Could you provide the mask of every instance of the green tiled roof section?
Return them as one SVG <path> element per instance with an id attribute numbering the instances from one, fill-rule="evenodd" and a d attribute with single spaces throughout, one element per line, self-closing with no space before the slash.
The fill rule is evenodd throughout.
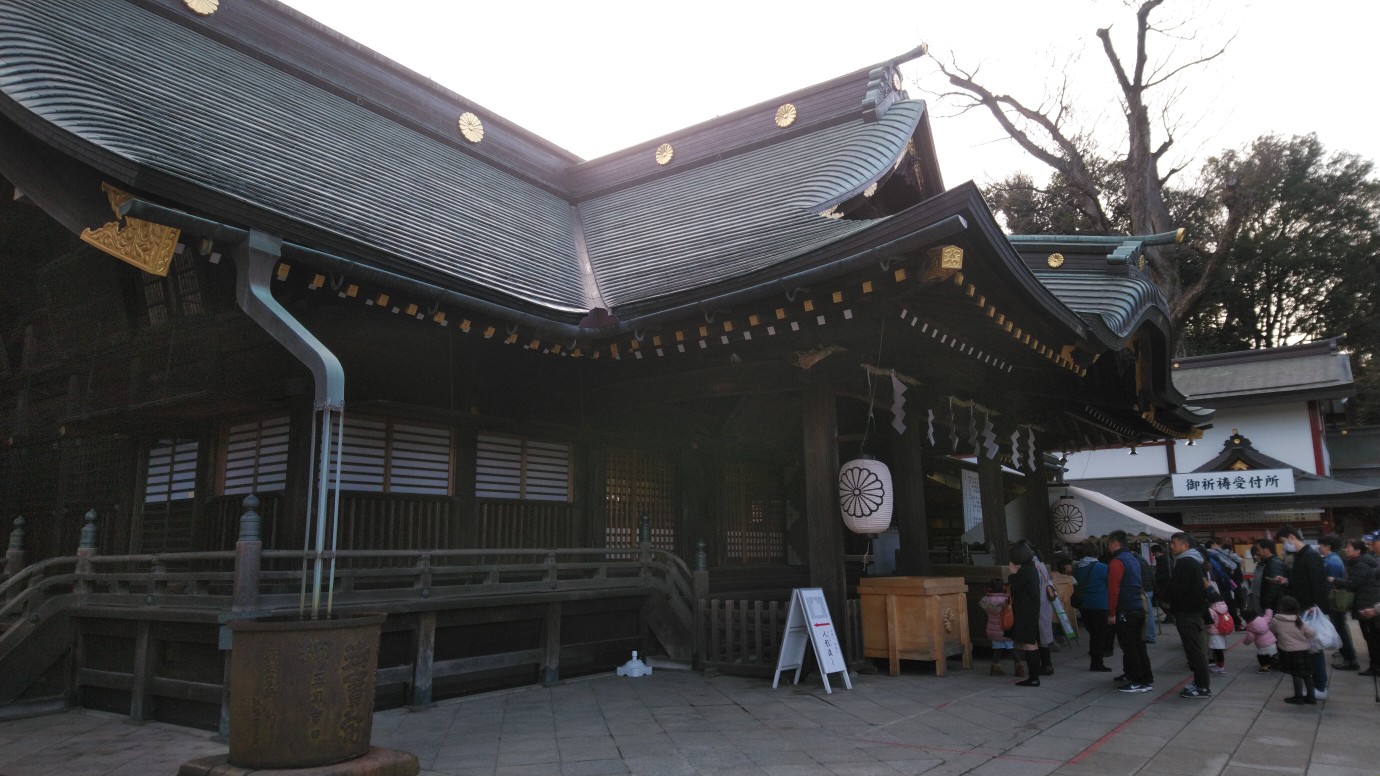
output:
<path id="1" fill-rule="evenodd" d="M 819 210 L 855 195 L 889 171 L 914 132 L 924 108 L 923 102 L 907 101 L 894 105 L 882 120 L 868 124 L 859 119 L 683 171 L 669 174 L 581 204 L 580 209 L 592 266 L 604 300 L 611 306 L 637 303 L 763 270 L 867 227 L 876 221 L 831 219 L 818 215 Z"/>
<path id="2" fill-rule="evenodd" d="M 1091 323 L 1098 323 L 1119 340 L 1131 336 L 1148 310 L 1156 308 L 1167 312 L 1162 294 L 1147 278 L 1138 275 L 1120 276 L 1089 273 L 1034 271 L 1038 280 L 1067 306 Z"/>
<path id="3" fill-rule="evenodd" d="M 568 202 L 451 147 L 130 4 L 108 0 L 66 0 L 0 6 L 0 86 L 11 99 L 60 128 L 141 166 L 246 202 L 314 229 L 327 231 L 383 252 L 400 270 L 419 270 L 448 284 L 492 289 L 551 309 L 588 310 L 575 254 Z"/>
<path id="4" fill-rule="evenodd" d="M 1273 359 L 1247 360 L 1198 366 L 1186 361 L 1172 373 L 1174 384 L 1186 397 L 1198 401 L 1216 398 L 1316 391 L 1334 389 L 1339 397 L 1354 386 L 1349 356 L 1343 353 L 1312 352 L 1300 354 L 1281 355 Z"/>

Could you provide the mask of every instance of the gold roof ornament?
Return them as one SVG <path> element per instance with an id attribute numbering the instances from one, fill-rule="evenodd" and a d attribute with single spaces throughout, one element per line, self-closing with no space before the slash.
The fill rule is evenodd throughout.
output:
<path id="1" fill-rule="evenodd" d="M 467 111 L 458 116 L 458 128 L 463 137 L 472 143 L 478 143 L 484 138 L 484 127 L 481 120 L 472 112 Z"/>
<path id="2" fill-rule="evenodd" d="M 869 198 L 873 197 L 876 193 L 878 189 L 878 185 L 875 181 L 865 189 L 863 193 L 865 197 Z"/>
<path id="3" fill-rule="evenodd" d="M 902 91 L 904 85 L 900 70 L 893 70 L 891 77 L 891 84 L 894 91 Z"/>
<path id="4" fill-rule="evenodd" d="M 792 103 L 787 103 L 780 106 L 776 111 L 774 120 L 777 126 L 783 128 L 787 127 L 794 123 L 798 115 L 796 107 Z"/>
<path id="5" fill-rule="evenodd" d="M 184 0 L 184 4 L 195 13 L 205 16 L 211 15 L 217 11 L 219 6 L 219 0 Z"/>
<path id="6" fill-rule="evenodd" d="M 674 149 L 670 143 L 663 143 L 655 150 L 655 159 L 658 164 L 663 166 L 669 164 L 673 157 L 674 153 Z"/>
<path id="7" fill-rule="evenodd" d="M 923 282 L 930 282 L 954 278 L 961 283 L 964 254 L 962 247 L 954 245 L 946 245 L 929 249 L 926 254 L 927 258 Z"/>
<path id="8" fill-rule="evenodd" d="M 1065 257 L 1060 253 L 1051 253 L 1047 258 L 1047 265 L 1051 268 L 1059 268 L 1065 263 Z"/>
<path id="9" fill-rule="evenodd" d="M 132 195 L 103 182 L 102 187 L 118 220 L 109 222 L 97 229 L 84 229 L 79 238 L 104 252 L 151 274 L 166 277 L 180 236 L 180 230 L 126 216 L 122 225 L 118 219 L 120 205 L 131 199 Z"/>

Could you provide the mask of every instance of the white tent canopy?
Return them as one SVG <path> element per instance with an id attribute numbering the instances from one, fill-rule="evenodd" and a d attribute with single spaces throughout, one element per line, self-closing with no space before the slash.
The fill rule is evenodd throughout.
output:
<path id="1" fill-rule="evenodd" d="M 1104 536 L 1116 530 L 1122 530 L 1132 537 L 1144 535 L 1165 541 L 1180 529 L 1114 500 L 1098 492 L 1067 485 L 1054 485 L 1049 488 L 1049 502 L 1052 507 L 1061 497 L 1070 496 L 1080 502 L 1083 523 L 1082 533 L 1089 537 Z M 1022 527 L 1028 494 L 1009 503 L 1006 507 L 1007 534 L 1010 540 L 1025 538 Z M 986 541 L 982 523 L 963 534 L 963 540 L 969 543 Z"/>

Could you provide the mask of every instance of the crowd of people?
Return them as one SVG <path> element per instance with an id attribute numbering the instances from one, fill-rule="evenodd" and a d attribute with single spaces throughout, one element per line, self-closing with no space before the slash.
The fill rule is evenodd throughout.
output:
<path id="1" fill-rule="evenodd" d="M 1187 532 L 1173 534 L 1166 548 L 1157 544 L 1150 547 L 1150 560 L 1132 549 L 1127 533 L 1117 530 L 1100 543 L 1089 539 L 1074 549 L 1072 557 L 1056 556 L 1055 570 L 1073 576 L 1073 600 L 1086 630 L 1090 672 L 1113 672 L 1107 661 L 1118 646 L 1122 654 L 1122 671 L 1115 679 L 1121 693 L 1151 692 L 1155 679 L 1147 644 L 1154 644 L 1159 619 L 1177 630 L 1191 679 L 1178 695 L 1189 700 L 1211 698 L 1212 675 L 1226 673 L 1227 652 L 1236 641 L 1255 650 L 1256 674 L 1285 673 L 1292 677 L 1293 694 L 1283 700 L 1291 704 L 1311 705 L 1327 699 L 1330 674 L 1344 671 L 1375 678 L 1380 655 L 1380 532 L 1349 540 L 1325 535 L 1314 547 L 1295 527 L 1285 526 L 1250 547 L 1255 571 L 1247 578 L 1244 559 L 1215 540 L 1199 543 Z M 980 604 L 987 614 L 987 636 L 993 640 L 992 675 L 1004 675 L 999 663 L 1010 656 L 1019 686 L 1036 687 L 1054 671 L 1049 651 L 1055 640 L 1054 615 L 1060 607 L 1055 584 L 1034 546 L 1022 539 L 1011 547 L 1008 580 L 995 579 Z M 1365 668 L 1351 634 L 1351 620 L 1359 624 L 1367 662 Z M 1326 654 L 1335 642 L 1336 660 L 1329 665 Z"/>

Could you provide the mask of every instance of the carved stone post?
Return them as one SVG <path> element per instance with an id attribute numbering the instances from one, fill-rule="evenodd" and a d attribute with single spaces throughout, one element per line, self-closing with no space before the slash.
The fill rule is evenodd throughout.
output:
<path id="1" fill-rule="evenodd" d="M 25 566 L 24 537 L 24 531 L 25 519 L 20 516 L 13 521 L 14 528 L 11 532 L 5 558 L 4 576 L 8 578 L 17 574 Z"/>
<path id="2" fill-rule="evenodd" d="M 645 577 L 650 575 L 651 550 L 651 534 L 650 517 L 648 513 L 643 511 L 639 518 L 638 531 L 639 560 L 641 568 L 640 575 Z"/>
<path id="3" fill-rule="evenodd" d="M 86 578 L 91 572 L 91 565 L 90 558 L 98 554 L 97 543 L 98 536 L 96 522 L 97 516 L 95 510 L 91 509 L 84 515 L 85 523 L 81 531 L 79 546 L 76 553 L 77 562 L 76 566 L 77 580 L 74 586 L 74 592 L 83 593 L 89 592 L 91 588 L 89 582 Z"/>
<path id="4" fill-rule="evenodd" d="M 262 543 L 260 533 L 261 519 L 257 511 L 260 504 L 259 499 L 251 493 L 242 502 L 243 511 L 240 519 L 239 536 L 236 547 L 232 601 L 232 611 L 249 611 L 257 609 L 261 566 Z"/>
<path id="5" fill-rule="evenodd" d="M 697 670 L 702 668 L 701 662 L 705 651 L 705 608 L 709 595 L 709 572 L 707 566 L 706 542 L 702 539 L 697 542 L 697 550 L 695 558 L 695 567 L 692 575 L 694 595 L 694 648 L 693 667 Z"/>

